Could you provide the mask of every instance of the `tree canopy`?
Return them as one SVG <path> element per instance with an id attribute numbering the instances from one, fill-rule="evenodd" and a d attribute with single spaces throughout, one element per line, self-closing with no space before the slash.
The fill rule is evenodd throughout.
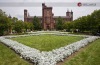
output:
<path id="1" fill-rule="evenodd" d="M 34 30 L 41 30 L 41 28 L 42 28 L 40 19 L 37 17 L 35 15 L 32 21 L 34 28 Z"/>
<path id="2" fill-rule="evenodd" d="M 8 31 L 10 21 L 5 12 L 3 12 L 0 8 L 0 35 L 4 35 L 5 31 L 7 32 L 7 29 Z"/>
<path id="3" fill-rule="evenodd" d="M 87 31 L 91 33 L 95 33 L 100 32 L 100 10 L 95 10 L 94 12 L 89 15 L 80 17 L 72 22 L 73 23 L 69 23 L 69 22 L 64 24 L 65 28 L 68 29 L 77 29 L 81 31 L 79 32 L 86 32 Z"/>
<path id="4" fill-rule="evenodd" d="M 60 17 L 58 17 L 56 21 L 56 29 L 59 30 L 63 30 L 63 28 L 64 20 Z"/>

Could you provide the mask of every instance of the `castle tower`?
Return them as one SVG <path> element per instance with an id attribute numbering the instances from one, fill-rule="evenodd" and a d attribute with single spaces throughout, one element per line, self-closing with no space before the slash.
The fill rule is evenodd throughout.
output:
<path id="1" fill-rule="evenodd" d="M 27 11 L 28 10 L 24 9 L 24 22 L 27 21 L 27 17 L 28 13 L 27 15 Z"/>
<path id="2" fill-rule="evenodd" d="M 69 16 L 69 12 L 70 14 L 69 9 L 68 11 L 67 9 L 66 16 Z"/>
<path id="3" fill-rule="evenodd" d="M 43 29 L 46 30 L 50 30 L 54 29 L 53 18 L 52 11 L 52 7 L 47 7 L 43 2 L 42 7 L 42 19 Z"/>
<path id="4" fill-rule="evenodd" d="M 68 9 L 66 13 L 67 21 L 72 21 L 73 19 L 73 14 L 72 9 L 70 13 Z"/>
<path id="5" fill-rule="evenodd" d="M 71 9 L 71 21 L 73 21 L 73 11 Z"/>

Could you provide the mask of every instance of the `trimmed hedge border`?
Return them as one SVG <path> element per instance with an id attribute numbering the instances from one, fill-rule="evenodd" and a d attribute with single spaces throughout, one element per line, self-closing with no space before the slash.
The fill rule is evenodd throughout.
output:
<path id="1" fill-rule="evenodd" d="M 77 51 L 81 48 L 84 47 L 91 42 L 92 42 L 99 38 L 100 37 L 95 36 L 91 36 L 81 35 L 77 35 L 67 34 L 63 34 L 59 33 L 61 34 L 55 34 L 57 35 L 61 35 L 76 36 L 81 36 L 85 37 L 85 38 L 81 40 L 68 45 L 60 48 L 59 49 L 55 49 L 51 51 L 47 52 L 43 51 L 41 52 L 38 50 L 34 48 L 31 48 L 16 41 L 14 41 L 8 38 L 23 36 L 40 35 L 38 34 L 25 35 L 13 36 L 4 36 L 0 37 L 0 41 L 11 48 L 12 49 L 17 53 L 19 53 L 22 58 L 29 60 L 34 63 L 36 64 L 34 65 L 56 65 L 58 61 L 59 62 L 62 61 L 73 53 Z"/>

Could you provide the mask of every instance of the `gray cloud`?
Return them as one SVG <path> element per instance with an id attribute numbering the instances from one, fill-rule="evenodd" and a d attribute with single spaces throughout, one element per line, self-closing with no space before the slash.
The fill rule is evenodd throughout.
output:
<path id="1" fill-rule="evenodd" d="M 53 7 L 53 12 L 55 16 L 65 16 L 66 14 L 67 9 L 72 10 L 74 14 L 74 19 L 78 18 L 78 17 L 87 15 L 92 13 L 94 10 L 99 9 L 100 9 L 100 7 L 72 7 L 68 6 L 66 7 Z M 30 15 L 33 16 L 41 16 L 42 14 L 42 4 L 41 7 L 20 7 L 22 6 L 18 7 L 0 7 L 0 9 L 4 10 L 9 16 L 9 14 L 13 17 L 18 17 L 18 19 L 22 19 L 23 21 L 23 15 L 24 17 L 23 12 L 24 14 L 24 9 L 27 9 L 28 10 Z M 61 1 L 63 0 L 0 0 L 0 2 L 41 2 L 45 3 L 50 2 L 64 2 L 68 3 L 69 2 L 73 2 L 73 0 L 68 0 L 70 1 L 65 0 Z M 100 2 L 99 0 L 87 0 L 89 1 L 85 0 L 74 0 L 74 2 Z"/>

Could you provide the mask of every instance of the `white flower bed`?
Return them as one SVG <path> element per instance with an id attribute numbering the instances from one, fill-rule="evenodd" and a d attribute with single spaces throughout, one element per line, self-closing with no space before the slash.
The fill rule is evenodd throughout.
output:
<path id="1" fill-rule="evenodd" d="M 34 32 L 26 32 L 29 34 L 60 34 L 58 33 L 63 34 L 68 34 L 68 32 L 64 32 L 54 31 L 38 31 Z"/>
<path id="2" fill-rule="evenodd" d="M 3 36 L 1 37 L 9 38 L 20 37 L 32 36 L 39 36 L 41 34 L 29 34 L 25 35 L 21 35 L 11 36 Z"/>
<path id="3" fill-rule="evenodd" d="M 12 41 L 14 40 L 7 39 L 4 37 L 0 37 L 0 41 L 14 50 L 15 52 L 20 54 L 21 56 L 21 58 L 27 59 L 31 61 L 32 62 L 33 62 L 38 65 L 56 65 L 57 62 L 62 61 L 73 53 L 77 51 L 81 48 L 85 46 L 91 42 L 92 42 L 100 37 L 92 36 L 85 36 L 89 38 L 86 38 L 77 42 L 75 42 L 66 46 L 62 47 L 58 49 L 53 50 L 48 52 L 43 52 L 45 51 L 40 52 L 39 50 L 32 48 L 31 48 L 27 46 L 17 42 L 18 41 Z M 71 36 L 75 36 L 77 35 L 73 35 Z M 10 38 L 12 37 L 7 36 Z M 15 35 L 14 37 L 16 37 Z"/>
<path id="4" fill-rule="evenodd" d="M 89 37 L 91 35 L 79 35 L 69 34 L 65 33 L 67 34 L 58 33 L 54 35 L 63 36 L 76 36 L 85 37 Z"/>

